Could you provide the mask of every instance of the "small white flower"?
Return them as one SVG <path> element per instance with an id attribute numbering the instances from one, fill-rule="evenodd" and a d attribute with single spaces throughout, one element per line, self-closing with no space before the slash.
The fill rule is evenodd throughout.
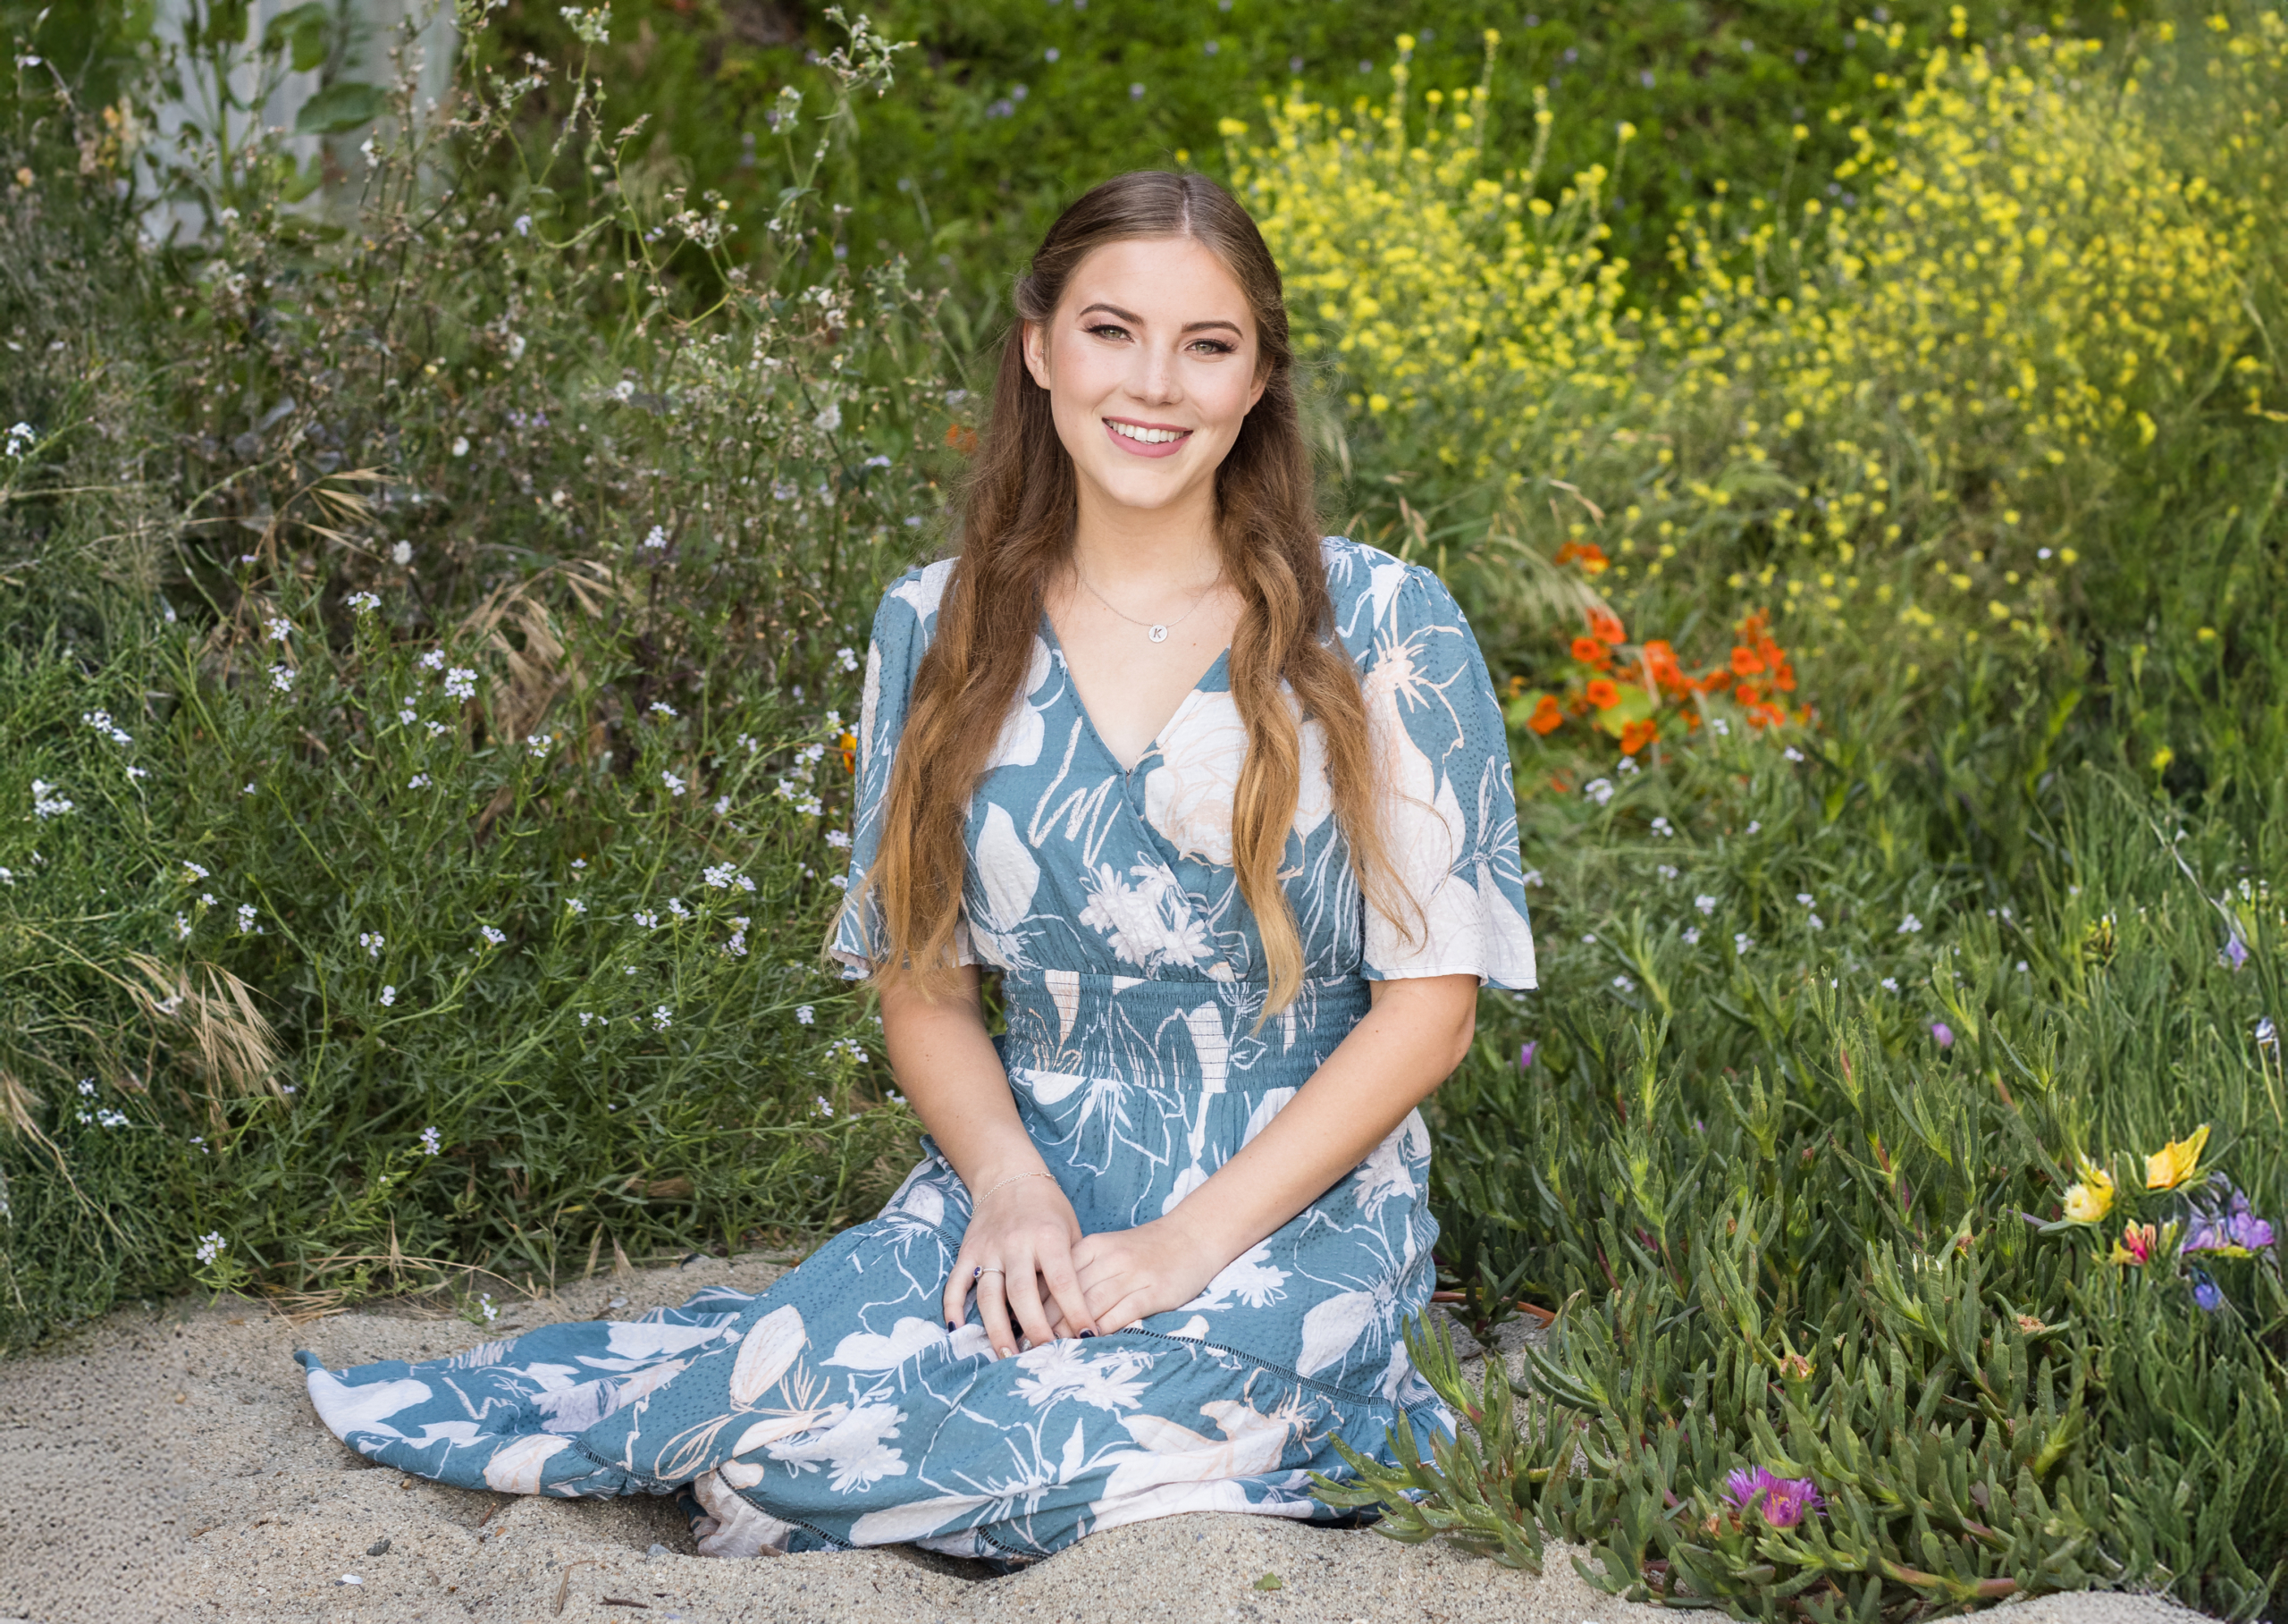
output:
<path id="1" fill-rule="evenodd" d="M 1639 771 L 1638 764 L 1633 756 L 1624 755 L 1617 762 L 1615 770 L 1617 773 L 1623 775 L 1631 775 Z"/>
<path id="2" fill-rule="evenodd" d="M 702 877 L 704 882 L 710 888 L 727 888 L 736 877 L 736 867 L 728 862 L 711 866 L 704 871 Z"/>
<path id="3" fill-rule="evenodd" d="M 1682 932 L 1682 939 L 1688 945 L 1697 945 L 1701 938 L 1701 931 L 1697 926 L 1690 926 Z"/>
<path id="4" fill-rule="evenodd" d="M 54 793 L 58 787 L 35 778 L 31 785 L 34 814 L 44 820 L 73 811 L 74 802 Z"/>
<path id="5" fill-rule="evenodd" d="M 282 664 L 274 664 L 268 669 L 273 688 L 281 692 L 291 692 L 295 674 L 290 669 Z"/>
<path id="6" fill-rule="evenodd" d="M 381 604 L 377 595 L 369 591 L 359 591 L 349 595 L 345 602 L 354 613 L 364 614 L 376 611 Z"/>
<path id="7" fill-rule="evenodd" d="M 665 787 L 672 795 L 680 796 L 685 794 L 686 786 L 686 781 L 670 771 L 662 770 L 660 777 Z"/>
<path id="8" fill-rule="evenodd" d="M 586 870 L 587 865 L 584 858 L 575 858 L 569 865 L 570 869 L 576 872 Z"/>
<path id="9" fill-rule="evenodd" d="M 465 701 L 472 698 L 476 673 L 471 669 L 454 667 L 447 672 L 443 684 L 446 694 L 454 699 Z"/>
<path id="10" fill-rule="evenodd" d="M 186 884 L 190 879 L 204 879 L 209 877 L 209 871 L 197 862 L 187 860 L 181 860 L 187 871 Z"/>
<path id="11" fill-rule="evenodd" d="M 834 1115 L 833 1107 L 824 1096 L 817 1096 L 814 1100 L 814 1107 L 817 1114 L 831 1118 Z"/>
<path id="12" fill-rule="evenodd" d="M 182 913 L 177 913 L 173 918 L 180 938 L 187 939 L 192 932 L 192 925 Z M 5 871 L 0 871 L 0 875 L 4 875 Z"/>
<path id="13" fill-rule="evenodd" d="M 1783 752 L 1785 758 L 1790 762 L 1800 763 L 1806 759 L 1803 753 L 1794 746 L 1789 745 Z"/>
<path id="14" fill-rule="evenodd" d="M 97 1124 L 107 1129 L 129 1125 L 129 1118 L 122 1113 L 112 1109 L 99 1108 L 95 1115 Z"/>
<path id="15" fill-rule="evenodd" d="M 358 938 L 358 945 L 367 950 L 370 958 L 378 960 L 384 946 L 384 937 L 379 932 L 371 933 L 361 932 Z"/>
<path id="16" fill-rule="evenodd" d="M 837 889 L 846 889 L 850 882 L 846 875 L 837 873 L 828 877 L 828 882 Z"/>
<path id="17" fill-rule="evenodd" d="M 1796 903 L 1808 908 L 1813 905 L 1815 899 L 1813 894 L 1808 893 L 1797 893 L 1796 896 Z"/>
<path id="18" fill-rule="evenodd" d="M 1816 931 L 1824 930 L 1824 921 L 1815 911 L 1809 915 L 1808 922 L 1811 929 Z"/>
<path id="19" fill-rule="evenodd" d="M 1884 977 L 1880 984 L 1887 991 L 1896 994 L 1899 989 L 1898 981 L 1893 977 Z"/>
<path id="20" fill-rule="evenodd" d="M 852 842 L 850 835 L 845 831 L 837 829 L 826 831 L 824 837 L 826 844 L 835 849 L 846 850 L 851 847 Z"/>
<path id="21" fill-rule="evenodd" d="M 1680 871 L 1673 865 L 1661 864 L 1656 866 L 1656 871 L 1661 879 L 1672 882 L 1680 877 Z"/>
<path id="22" fill-rule="evenodd" d="M 587 910 L 585 903 L 579 897 L 568 898 L 567 905 L 568 911 L 576 916 L 584 914 Z"/>
<path id="23" fill-rule="evenodd" d="M 217 905 L 215 897 L 210 893 L 201 893 L 198 900 L 202 906 L 210 907 Z"/>
<path id="24" fill-rule="evenodd" d="M 527 214 L 518 215 L 513 223 L 513 228 L 519 236 L 528 237 L 532 227 L 532 217 Z"/>
<path id="25" fill-rule="evenodd" d="M 1650 827 L 1656 835 L 1664 838 L 1673 838 L 1676 832 L 1669 819 L 1663 815 L 1657 815 L 1652 820 Z"/>
<path id="26" fill-rule="evenodd" d="M 1695 897 L 1695 905 L 1703 916 L 1712 916 L 1717 905 L 1718 899 L 1712 895 L 1702 894 Z"/>
<path id="27" fill-rule="evenodd" d="M 1728 736 L 1729 732 L 1729 722 L 1720 717 L 1712 719 L 1712 727 L 1716 734 L 1722 736 Z"/>
<path id="28" fill-rule="evenodd" d="M 1535 869 L 1526 871 L 1522 877 L 1522 885 L 1530 888 L 1541 888 L 1544 886 L 1544 879 L 1540 871 Z"/>
<path id="29" fill-rule="evenodd" d="M 257 911 L 256 905 L 249 904 L 241 904 L 237 907 L 236 913 L 239 933 L 243 934 L 248 932 L 253 928 Z"/>
<path id="30" fill-rule="evenodd" d="M 860 661 L 852 648 L 845 646 L 837 649 L 836 657 L 841 669 L 846 672 L 855 673 L 860 668 Z"/>
<path id="31" fill-rule="evenodd" d="M 97 1091 L 97 1085 L 92 1078 L 80 1080 L 77 1085 L 78 1092 L 84 1097 L 93 1097 Z"/>
<path id="32" fill-rule="evenodd" d="M 590 1012 L 583 1011 L 579 1013 L 580 1024 L 585 1029 L 590 1024 L 593 1017 Z"/>
<path id="33" fill-rule="evenodd" d="M 250 780 L 244 786 L 241 794 L 247 795 L 252 795 L 257 794 L 257 784 L 254 781 Z"/>
<path id="34" fill-rule="evenodd" d="M 446 657 L 442 650 L 432 649 L 423 654 L 418 662 L 420 668 L 431 669 L 442 669 L 446 664 Z"/>
<path id="35" fill-rule="evenodd" d="M 408 566 L 412 560 L 413 550 L 409 543 L 400 540 L 392 546 L 391 556 L 392 563 L 400 567 Z"/>
<path id="36" fill-rule="evenodd" d="M 669 1008 L 664 1005 L 657 1006 L 652 1014 L 652 1022 L 656 1031 L 665 1031 L 672 1024 L 672 1019 Z"/>
<path id="37" fill-rule="evenodd" d="M 1599 939 L 1594 933 L 1585 933 L 1581 938 L 1581 941 L 1586 945 L 1595 945 Z"/>
<path id="38" fill-rule="evenodd" d="M 1745 832 L 1751 836 L 1760 832 L 1761 827 L 1760 821 L 1752 820 L 1746 827 Z"/>
<path id="39" fill-rule="evenodd" d="M 480 934 L 487 945 L 496 947 L 505 943 L 506 939 L 505 933 L 488 924 L 480 927 Z"/>
<path id="40" fill-rule="evenodd" d="M 270 641 L 283 643 L 289 639 L 292 630 L 290 621 L 282 618 L 274 618 L 266 620 L 264 625 Z"/>
<path id="41" fill-rule="evenodd" d="M 498 1308 L 492 1301 L 489 1293 L 480 1293 L 479 1306 L 484 1320 L 489 1324 L 496 1320 L 498 1317 Z"/>
<path id="42" fill-rule="evenodd" d="M 807 1005 L 797 1006 L 795 1014 L 795 1017 L 799 1024 L 807 1026 L 814 1023 L 815 1014 L 813 1006 Z"/>
<path id="43" fill-rule="evenodd" d="M 1614 792 L 1614 787 L 1609 779 L 1600 778 L 1592 780 L 1584 787 L 1584 794 L 1600 806 L 1609 804 Z"/>
<path id="44" fill-rule="evenodd" d="M 228 1242 L 219 1233 L 210 1232 L 201 1237 L 195 1251 L 196 1259 L 203 1266 L 212 1266 L 228 1247 Z"/>
<path id="45" fill-rule="evenodd" d="M 432 1125 L 425 1128 L 418 1138 L 425 1155 L 433 1157 L 441 1153 L 441 1138 L 438 1129 Z"/>
<path id="46" fill-rule="evenodd" d="M 417 772 L 408 782 L 408 788 L 416 789 L 428 787 L 433 783 L 430 776 L 425 772 Z"/>
<path id="47" fill-rule="evenodd" d="M 1611 984 L 1615 989 L 1623 993 L 1635 991 L 1636 982 L 1625 973 L 1613 977 Z"/>
<path id="48" fill-rule="evenodd" d="M 1897 934 L 1913 934 L 1921 932 L 1923 928 L 1922 923 L 1915 914 L 1909 913 L 1904 918 L 1897 930 Z"/>
<path id="49" fill-rule="evenodd" d="M 397 989 L 392 985 L 385 985 L 382 990 L 378 1001 L 384 1007 L 393 1006 L 397 995 Z"/>
<path id="50" fill-rule="evenodd" d="M 466 457 L 470 448 L 467 436 L 457 435 L 450 447 L 451 455 L 457 459 Z"/>
<path id="51" fill-rule="evenodd" d="M 653 551 L 664 551 L 668 544 L 669 537 L 663 526 L 654 525 L 638 545 L 642 548 Z"/>
<path id="52" fill-rule="evenodd" d="M 1735 934 L 1733 940 L 1737 955 L 1742 956 L 1754 946 L 1754 941 L 1744 932 Z"/>
<path id="53" fill-rule="evenodd" d="M 728 816 L 732 807 L 732 797 L 728 794 L 721 796 L 714 803 L 713 809 L 714 813 L 719 816 Z"/>
<path id="54" fill-rule="evenodd" d="M 647 930 L 656 929 L 658 922 L 658 917 L 656 913 L 646 911 L 638 911 L 633 916 L 635 923 Z M 633 973 L 632 967 L 629 972 Z"/>
<path id="55" fill-rule="evenodd" d="M 399 710 L 398 716 L 401 724 L 409 726 L 418 719 L 417 711 L 408 706 Z"/>
<path id="56" fill-rule="evenodd" d="M 534 734 L 526 736 L 526 742 L 529 753 L 534 759 L 545 759 L 552 742 L 551 736 Z"/>
<path id="57" fill-rule="evenodd" d="M 2016 972 L 2024 973 L 2029 972 L 2029 965 L 2027 961 L 2022 959 L 2016 962 L 2015 966 Z"/>
<path id="58" fill-rule="evenodd" d="M 649 708 L 651 712 L 664 715 L 670 718 L 676 718 L 679 713 L 672 705 L 661 701 L 653 701 Z"/>

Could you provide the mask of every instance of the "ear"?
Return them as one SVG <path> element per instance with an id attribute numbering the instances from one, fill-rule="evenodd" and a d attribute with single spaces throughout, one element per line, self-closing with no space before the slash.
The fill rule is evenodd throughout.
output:
<path id="1" fill-rule="evenodd" d="M 1258 369 L 1250 391 L 1247 409 L 1250 410 L 1260 399 L 1267 384 L 1269 373 L 1268 366 Z"/>
<path id="2" fill-rule="evenodd" d="M 1046 351 L 1047 346 L 1046 324 L 1027 321 L 1022 324 L 1022 341 L 1023 359 L 1028 371 L 1037 384 L 1046 391 L 1050 387 Z"/>

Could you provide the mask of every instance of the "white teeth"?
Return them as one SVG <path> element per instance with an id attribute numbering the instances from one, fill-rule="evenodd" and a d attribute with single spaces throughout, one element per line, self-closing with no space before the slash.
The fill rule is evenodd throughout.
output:
<path id="1" fill-rule="evenodd" d="M 1164 443 L 1182 438 L 1186 432 L 1146 428 L 1107 420 L 1108 425 L 1115 433 L 1145 443 Z"/>

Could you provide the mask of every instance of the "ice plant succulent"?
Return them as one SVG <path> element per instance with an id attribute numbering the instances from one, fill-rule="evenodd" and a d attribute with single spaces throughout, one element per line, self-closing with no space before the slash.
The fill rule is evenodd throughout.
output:
<path id="1" fill-rule="evenodd" d="M 2125 1226 L 2121 1239 L 2114 1244 L 2109 1260 L 2118 1266 L 2142 1266 L 2150 1261 L 2158 1244 L 2157 1227 L 2150 1223 L 2141 1224 L 2132 1223 Z"/>

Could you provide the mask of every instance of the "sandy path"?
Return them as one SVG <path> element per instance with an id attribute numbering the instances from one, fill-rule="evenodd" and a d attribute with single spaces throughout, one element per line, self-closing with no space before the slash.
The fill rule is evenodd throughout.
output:
<path id="1" fill-rule="evenodd" d="M 485 1333 L 458 1319 L 404 1317 L 404 1307 L 336 1316 L 293 1328 L 258 1305 L 182 1303 L 116 1314 L 34 1358 L 0 1364 L 0 1622 L 142 1624 L 186 1620 L 554 1620 L 839 1621 L 1083 1620 L 1460 1620 L 1485 1624 L 1650 1624 L 1650 1615 L 1586 1587 L 1556 1550 L 1544 1578 L 1432 1548 L 1406 1548 L 1374 1532 L 1316 1531 L 1272 1518 L 1188 1516 L 1115 1529 L 1010 1578 L 991 1578 L 981 1567 L 900 1549 L 728 1562 L 701 1560 L 671 1500 L 566 1501 L 498 1497 L 450 1490 L 374 1467 L 324 1432 L 309 1408 L 292 1350 L 309 1346 L 332 1368 L 375 1359 L 442 1356 L 497 1334 L 567 1318 L 629 1316 L 715 1283 L 759 1291 L 778 1270 L 744 1257 L 585 1282 L 543 1302 L 514 1305 Z M 2196 1616 L 2149 1598 L 2090 1595 L 2009 1608 L 2009 1624 L 2173 1624 Z M 1254 1588 L 1267 1572 L 1282 1587 Z"/>

